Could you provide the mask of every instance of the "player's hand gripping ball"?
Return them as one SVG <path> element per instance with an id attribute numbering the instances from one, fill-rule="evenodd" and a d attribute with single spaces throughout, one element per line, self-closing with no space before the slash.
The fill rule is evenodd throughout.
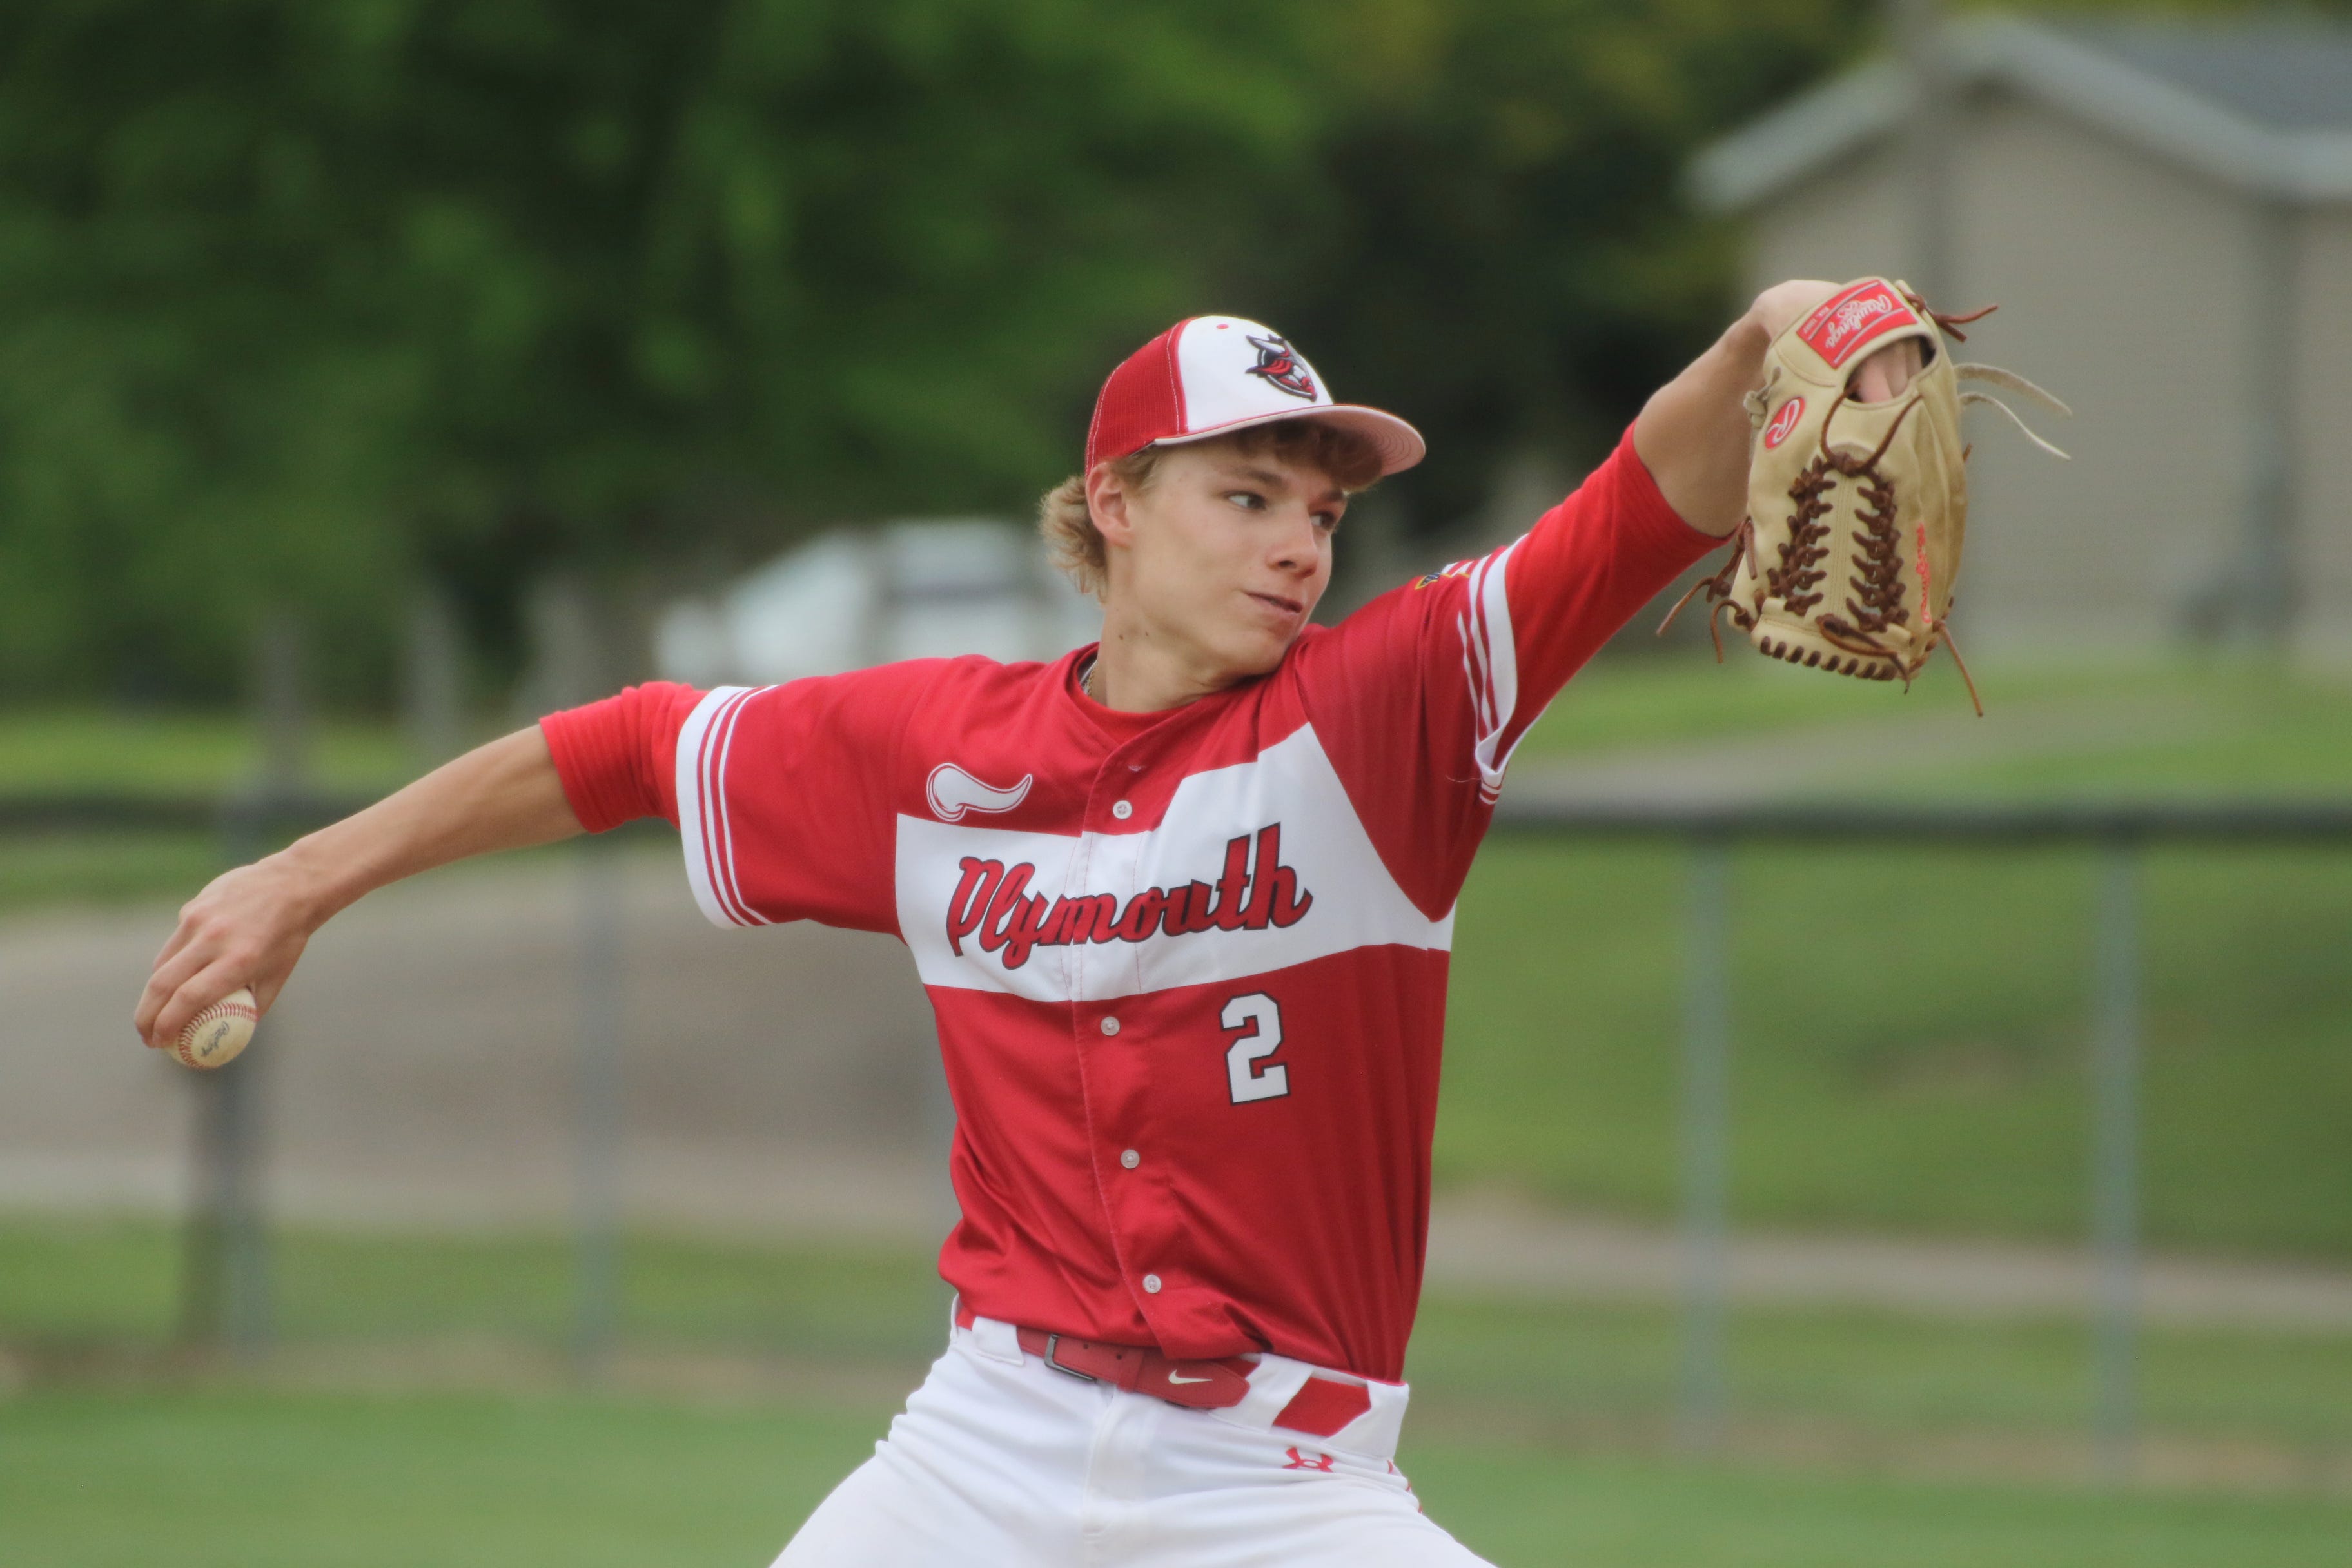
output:
<path id="1" fill-rule="evenodd" d="M 250 989 L 240 988 L 198 1013 L 182 1030 L 168 1052 L 187 1067 L 202 1069 L 217 1068 L 236 1058 L 250 1042 L 260 1016 L 256 999 Z"/>

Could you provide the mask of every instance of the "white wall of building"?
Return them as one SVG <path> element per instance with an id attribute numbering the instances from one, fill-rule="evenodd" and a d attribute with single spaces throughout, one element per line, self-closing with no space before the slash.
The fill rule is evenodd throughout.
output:
<path id="1" fill-rule="evenodd" d="M 700 686 L 776 683 L 905 659 L 979 654 L 1005 662 L 1051 659 L 1099 636 L 1100 609 L 1050 567 L 1035 531 L 985 518 L 901 521 L 824 534 L 744 575 L 717 596 L 671 605 L 656 625 L 655 662 L 662 677 Z"/>

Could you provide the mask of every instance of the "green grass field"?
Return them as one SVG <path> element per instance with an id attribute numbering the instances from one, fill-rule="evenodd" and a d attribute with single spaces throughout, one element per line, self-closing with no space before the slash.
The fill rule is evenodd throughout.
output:
<path id="1" fill-rule="evenodd" d="M 260 744 L 252 726 L 229 716 L 179 713 L 144 715 L 82 710 L 31 710 L 0 711 L 0 799 L 87 795 L 171 799 L 218 797 L 255 776 L 260 765 Z M 224 868 L 223 847 L 215 833 L 155 828 L 79 829 L 0 836 L 0 913 L 63 903 L 100 904 L 154 898 L 184 899 Z M 415 771 L 408 749 L 394 729 L 382 723 L 332 722 L 319 726 L 312 745 L 317 786 L 338 794 L 369 795 L 394 788 Z"/>
<path id="2" fill-rule="evenodd" d="M 277 1255 L 283 1352 L 245 1372 L 173 1356 L 174 1237 L 159 1225 L 16 1219 L 0 1223 L 0 1346 L 19 1386 L 0 1383 L 0 1562 L 70 1568 L 300 1564 L 759 1563 L 866 1449 L 942 1337 L 943 1297 L 923 1254 L 837 1247 L 763 1249 L 636 1237 L 625 1250 L 622 1384 L 602 1394 L 565 1386 L 571 1259 L 558 1238 L 286 1234 Z M 1665 1440 L 1675 1375 L 1675 1322 L 1664 1310 L 1437 1299 L 1426 1305 L 1412 1354 L 1417 1402 L 1401 1459 L 1433 1516 L 1499 1563 L 1727 1564 L 2284 1565 L 2340 1563 L 2352 1530 L 2352 1336 L 2150 1332 L 2143 1403 L 2150 1449 L 2173 1456 L 2164 1485 L 2106 1492 L 2079 1479 L 2088 1400 L 2084 1331 L 2068 1322 L 1938 1323 L 1860 1313 L 1741 1312 L 1732 1324 L 1733 1445 L 1720 1462 L 1676 1462 Z"/>
<path id="3" fill-rule="evenodd" d="M 580 1395 L 354 1394 L 190 1389 L 174 1393 L 48 1392 L 0 1404 L 0 1562 L 53 1568 L 653 1568 L 765 1563 L 833 1482 L 860 1461 L 885 1422 L 886 1408 L 815 1403 L 694 1405 Z M 2352 1504 L 2338 1500 L 2096 1493 L 2078 1489 L 1911 1482 L 1579 1456 L 1525 1443 L 1462 1439 L 1413 1446 L 1403 1457 L 1431 1515 L 1497 1563 L 1725 1568 L 2072 1568 L 2108 1563 L 2154 1568 L 2337 1568 L 2352 1533 Z"/>
<path id="4" fill-rule="evenodd" d="M 46 832 L 37 837 L 0 837 L 0 914 L 60 905 L 115 904 L 142 899 L 185 899 L 223 868 L 222 852 L 216 836 L 200 832 L 112 829 Z"/>
<path id="5" fill-rule="evenodd" d="M 256 775 L 263 754 L 257 732 L 250 722 L 234 715 L 169 711 L 148 713 L 79 709 L 26 710 L 0 710 L 0 795 L 98 793 L 165 797 L 205 796 L 225 793 Z M 340 721 L 319 723 L 310 738 L 310 755 L 319 786 L 339 792 L 373 790 L 401 783 L 415 768 L 407 748 L 395 729 L 385 723 Z"/>
<path id="6" fill-rule="evenodd" d="M 1735 864 L 1734 1206 L 1744 1223 L 2066 1237 L 2086 1224 L 2086 1050 L 2094 868 L 2087 853 L 1756 849 Z M 1852 758 L 1853 796 L 1918 800 L 2352 798 L 2352 681 L 2224 660 L 2133 668 L 1985 669 L 1981 752 L 1906 752 L 1906 724 L 1967 711 L 1958 678 L 1940 661 L 1908 696 L 1738 655 L 1727 668 L 1621 659 L 1579 677 L 1528 740 L 1521 765 L 1674 755 L 1703 742 L 1779 734 Z M 2144 880 L 2146 1228 L 2158 1244 L 2257 1253 L 2352 1257 L 2352 849 L 2154 850 Z M 1444 1179 L 1506 1182 L 1566 1202 L 1658 1217 L 1671 1211 L 1687 861 L 1672 848 L 1496 837 L 1484 852 L 1460 908 L 1438 1152 Z"/>
<path id="7" fill-rule="evenodd" d="M 1735 863 L 1733 1194 L 1743 1222 L 2067 1237 L 2084 1226 L 2089 1123 L 2086 1078 L 2093 866 L 2074 853 L 1745 852 Z M 2352 1256 L 2352 855 L 2202 850 L 2151 853 L 2144 874 L 2144 1141 L 2147 1233 L 2159 1244 L 2261 1253 Z M 1460 907 L 1438 1145 L 1444 1178 L 1507 1181 L 1562 1201 L 1659 1216 L 1671 1211 L 1686 859 L 1672 848 L 1517 841 L 1490 846 Z"/>
<path id="8" fill-rule="evenodd" d="M 1831 679 L 1736 651 L 1725 667 L 1672 659 L 1606 658 L 1576 678 L 1523 745 L 1519 760 L 1582 760 L 1720 742 L 1785 737 L 1795 750 L 1826 738 L 1882 733 L 1890 739 L 1877 755 L 1840 760 L 1841 784 L 1856 795 L 1923 798 L 2344 798 L 2352 789 L 2352 674 L 2287 670 L 2265 662 L 2220 658 L 2119 666 L 2091 664 L 2019 667 L 1990 664 L 1978 673 L 1987 714 L 1966 724 L 1969 743 L 1908 757 L 1900 740 L 1918 721 L 1969 718 L 1968 696 L 1948 660 L 1934 660 L 1908 694 L 1874 683 Z"/>
<path id="9" fill-rule="evenodd" d="M 1980 1431 L 2057 1443 L 2080 1436 L 2092 1409 L 2086 1328 L 2065 1320 L 1934 1321 L 1870 1312 L 1777 1310 L 1736 1312 L 1729 1352 L 1735 1406 L 1744 1418 L 1843 1436 L 1857 1452 Z M 939 1349 L 947 1309 L 928 1253 L 845 1246 L 769 1247 L 633 1236 L 624 1253 L 624 1342 L 674 1356 L 724 1355 L 914 1373 Z M 475 1364 L 470 1347 L 504 1346 L 549 1366 L 560 1362 L 572 1331 L 572 1255 L 559 1237 L 465 1237 L 292 1231 L 280 1236 L 275 1268 L 278 1331 L 289 1344 L 333 1354 L 390 1345 Z M 1676 1387 L 1676 1321 L 1664 1307 L 1469 1300 L 1440 1294 L 1425 1303 L 1407 1368 L 1423 1401 L 1452 1429 L 1492 1426 L 1559 1444 L 1654 1441 Z M 0 1335 L 43 1381 L 160 1363 L 173 1341 L 178 1271 L 175 1233 L 153 1222 L 18 1218 L 0 1223 Z M 2144 1336 L 2142 1404 L 2150 1430 L 2187 1442 L 2245 1445 L 2352 1463 L 2352 1336 L 2157 1329 Z"/>

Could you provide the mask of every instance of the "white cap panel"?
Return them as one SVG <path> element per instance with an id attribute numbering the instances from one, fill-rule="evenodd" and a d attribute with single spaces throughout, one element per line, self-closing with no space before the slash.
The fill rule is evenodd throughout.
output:
<path id="1" fill-rule="evenodd" d="M 1331 405 L 1332 399 L 1314 368 L 1277 333 L 1261 323 L 1225 315 L 1191 320 L 1180 335 L 1175 348 L 1185 403 L 1186 433 L 1200 434 L 1244 421 L 1281 417 Z"/>

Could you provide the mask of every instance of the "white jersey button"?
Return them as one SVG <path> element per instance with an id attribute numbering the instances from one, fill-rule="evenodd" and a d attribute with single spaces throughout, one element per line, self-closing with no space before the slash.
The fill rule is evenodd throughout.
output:
<path id="1" fill-rule="evenodd" d="M 1161 1279 L 1156 1273 L 1145 1275 L 1142 1279 L 1143 1288 L 1147 1293 L 1155 1294 L 1159 1293 L 1161 1288 Z"/>
<path id="2" fill-rule="evenodd" d="M 1121 1165 L 1126 1169 L 1132 1170 L 1139 1166 L 1140 1159 L 1139 1152 L 1130 1148 L 1123 1152 L 1119 1157 Z"/>
<path id="3" fill-rule="evenodd" d="M 1102 1034 L 1107 1037 L 1115 1036 L 1118 1033 L 1121 1026 L 1118 1017 L 1112 1016 L 1104 1017 L 1100 1022 L 1099 1027 Z"/>
<path id="4" fill-rule="evenodd" d="M 1111 809 L 1114 817 L 1122 821 L 1130 817 L 1133 810 L 1130 802 L 1123 799 L 1115 803 Z"/>

